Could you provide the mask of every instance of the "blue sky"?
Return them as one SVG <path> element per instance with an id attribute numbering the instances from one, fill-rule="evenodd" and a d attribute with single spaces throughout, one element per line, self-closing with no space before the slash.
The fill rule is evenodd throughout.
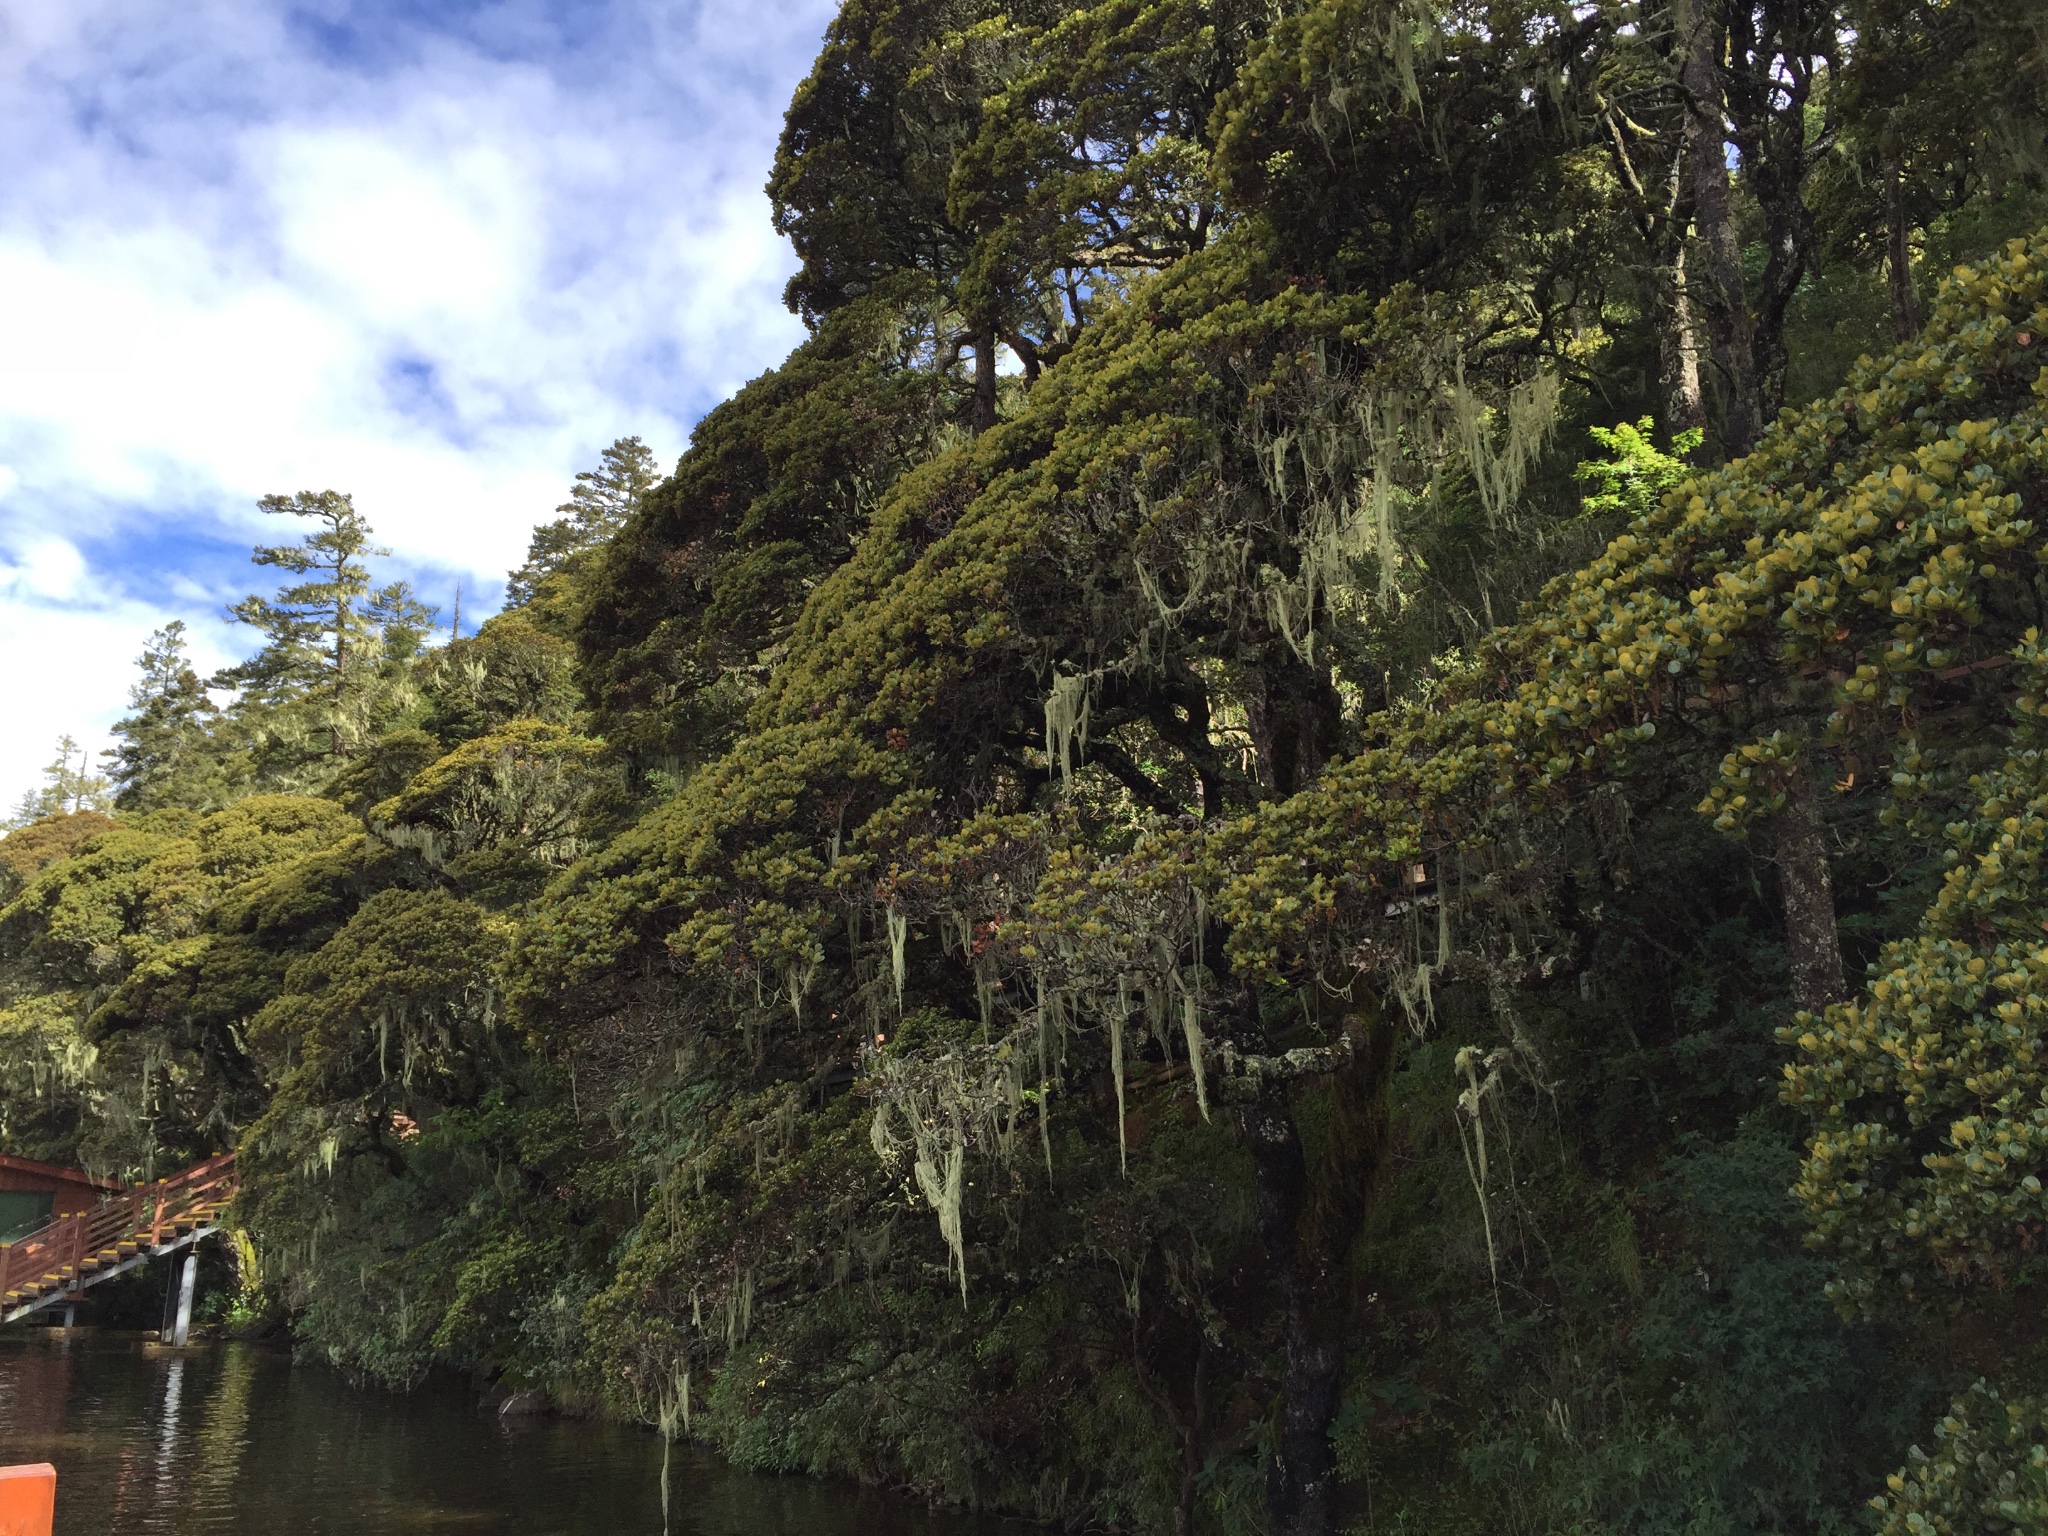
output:
<path id="1" fill-rule="evenodd" d="M 452 0 L 439 4 L 185 0 L 0 0 L 0 410 L 0 809 L 36 781 L 60 731 L 102 746 L 148 631 L 177 616 L 192 625 L 202 667 L 247 649 L 221 606 L 264 582 L 245 560 L 250 543 L 279 537 L 253 506 L 268 491 L 347 489 L 393 552 L 378 575 L 408 578 L 445 611 L 459 580 L 466 620 L 487 611 L 528 536 L 613 438 L 636 432 L 669 464 L 705 409 L 785 353 L 801 330 L 779 301 L 793 258 L 770 228 L 764 183 L 784 102 L 807 67 L 832 9 L 827 0 L 685 3 L 652 0 Z"/>

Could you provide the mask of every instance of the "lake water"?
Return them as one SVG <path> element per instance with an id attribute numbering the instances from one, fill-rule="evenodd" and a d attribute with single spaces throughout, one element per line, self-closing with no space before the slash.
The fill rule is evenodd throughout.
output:
<path id="1" fill-rule="evenodd" d="M 408 1395 L 354 1389 L 336 1372 L 251 1346 L 222 1344 L 177 1354 L 154 1350 L 136 1336 L 18 1327 L 0 1329 L 0 1464 L 48 1461 L 59 1469 L 56 1536 L 99 1536 L 109 1531 L 167 1536 L 413 1536 L 417 1533 L 550 1536 L 657 1536 L 662 1529 L 659 1439 L 648 1431 L 587 1421 L 479 1415 L 460 1384 L 430 1385 Z M 738 1473 L 702 1452 L 678 1445 L 672 1463 L 670 1529 L 677 1536 L 994 1536 L 1023 1527 L 943 1514 L 839 1484 Z"/>

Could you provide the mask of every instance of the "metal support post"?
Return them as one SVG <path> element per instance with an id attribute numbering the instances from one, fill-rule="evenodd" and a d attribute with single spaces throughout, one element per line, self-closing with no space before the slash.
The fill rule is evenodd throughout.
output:
<path id="1" fill-rule="evenodd" d="M 174 1251 L 167 1257 L 166 1280 L 166 1290 L 158 1342 L 166 1344 L 171 1342 L 183 1268 L 187 1256 L 181 1251 Z"/>
<path id="2" fill-rule="evenodd" d="M 197 1265 L 197 1248 L 186 1249 L 180 1285 L 177 1312 L 172 1344 L 177 1347 L 184 1347 L 188 1340 L 195 1293 Z"/>

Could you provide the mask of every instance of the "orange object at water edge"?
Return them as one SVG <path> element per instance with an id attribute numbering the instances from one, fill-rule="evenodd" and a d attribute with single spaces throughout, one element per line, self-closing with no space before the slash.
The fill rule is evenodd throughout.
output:
<path id="1" fill-rule="evenodd" d="M 56 1471 L 49 1463 L 0 1467 L 0 1536 L 51 1536 L 54 1514 Z"/>

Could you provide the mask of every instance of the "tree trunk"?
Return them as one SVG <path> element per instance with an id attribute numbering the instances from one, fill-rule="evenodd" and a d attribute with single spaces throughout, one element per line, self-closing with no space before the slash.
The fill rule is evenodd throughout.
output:
<path id="1" fill-rule="evenodd" d="M 1783 333 L 1789 305 L 1808 268 L 1816 241 L 1812 217 L 1802 198 L 1807 171 L 1803 134 L 1789 143 L 1783 132 L 1768 154 L 1759 154 L 1756 173 L 1745 178 L 1764 217 L 1766 255 L 1751 323 L 1755 407 L 1758 432 L 1783 406 L 1790 357 Z"/>
<path id="2" fill-rule="evenodd" d="M 346 757 L 345 719 L 346 699 L 346 666 L 347 662 L 345 612 L 338 611 L 336 621 L 335 662 L 335 680 L 332 706 L 333 714 L 330 730 L 331 753 L 337 760 Z"/>
<path id="3" fill-rule="evenodd" d="M 1881 171 L 1888 238 L 1887 265 L 1894 335 L 1899 342 L 1909 341 L 1919 332 L 1920 324 L 1910 270 L 1909 227 L 1904 210 L 1900 167 L 1895 160 L 1887 159 Z"/>
<path id="4" fill-rule="evenodd" d="M 1817 1012 L 1846 994 L 1823 818 L 1815 791 L 1805 769 L 1795 769 L 1788 787 L 1786 806 L 1774 817 L 1775 845 L 1771 859 L 1777 866 L 1785 914 L 1787 951 L 1793 1000 L 1798 1009 Z"/>
<path id="5" fill-rule="evenodd" d="M 339 761 L 347 756 L 346 714 L 348 675 L 348 626 L 353 616 L 348 584 L 347 555 L 345 551 L 336 553 L 331 569 L 336 595 L 333 617 L 334 647 L 334 680 L 330 740 L 332 756 Z"/>
<path id="6" fill-rule="evenodd" d="M 1313 1299 L 1302 1267 L 1298 1225 L 1307 1203 L 1307 1166 L 1284 1084 L 1264 1084 L 1257 1097 L 1240 1111 L 1243 1131 L 1255 1165 L 1255 1223 L 1283 1293 L 1286 1312 L 1285 1363 L 1280 1396 L 1281 1418 L 1267 1473 L 1268 1536 L 1329 1536 L 1332 1526 L 1330 1496 L 1335 1464 L 1327 1433 L 1337 1407 L 1339 1353 L 1334 1345 L 1315 1336 Z"/>
<path id="7" fill-rule="evenodd" d="M 1281 1285 L 1286 1307 L 1285 1364 L 1280 1394 L 1281 1414 L 1267 1478 L 1268 1536 L 1330 1536 L 1334 1529 L 1335 1457 L 1329 1434 L 1339 1404 L 1343 1341 L 1350 1308 L 1339 1275 L 1369 1206 L 1387 1135 L 1387 1098 L 1395 1036 L 1384 1020 L 1376 1020 L 1355 1035 L 1347 1064 L 1330 1079 L 1335 1100 L 1327 1147 L 1311 1179 L 1283 1081 L 1262 1080 L 1257 1095 L 1241 1112 L 1243 1130 L 1255 1164 L 1255 1223 Z"/>
<path id="8" fill-rule="evenodd" d="M 1167 1383 L 1156 1379 L 1147 1364 L 1148 1335 L 1140 1326 L 1140 1310 L 1132 1306 L 1132 1361 L 1137 1383 L 1171 1427 L 1181 1446 L 1181 1476 L 1174 1507 L 1174 1536 L 1194 1536 L 1194 1520 L 1206 1444 L 1207 1410 L 1206 1381 L 1212 1346 L 1198 1316 L 1191 1319 L 1197 1341 L 1188 1412 L 1182 1414 Z"/>
<path id="9" fill-rule="evenodd" d="M 995 327 L 990 325 L 978 333 L 974 343 L 975 353 L 975 384 L 973 402 L 973 427 L 977 435 L 995 426 L 997 419 L 997 343 Z"/>
<path id="10" fill-rule="evenodd" d="M 1665 429 L 1670 438 L 1706 424 L 1698 359 L 1698 343 L 1687 279 L 1683 245 L 1658 280 L 1662 320 L 1658 327 L 1661 394 Z"/>
<path id="11" fill-rule="evenodd" d="M 1726 30 L 1710 8 L 1693 17 L 1682 79 L 1688 106 L 1685 153 L 1702 268 L 1696 290 L 1709 334 L 1723 446 L 1731 458 L 1747 454 L 1760 436 L 1762 413 L 1756 370 L 1752 321 L 1732 203 L 1720 61 Z"/>
<path id="12" fill-rule="evenodd" d="M 1652 129 L 1609 104 L 1601 116 L 1614 173 L 1642 245 L 1652 323 L 1659 345 L 1660 420 L 1671 437 L 1704 424 L 1692 299 L 1687 291 L 1686 245 L 1692 218 L 1692 192 L 1687 180 L 1685 147 L 1690 116 L 1681 90 L 1675 113 L 1659 114 Z M 1684 33 L 1685 0 L 1646 0 L 1638 9 L 1638 24 L 1645 35 L 1662 36 Z M 1675 51 L 1681 71 L 1688 55 L 1682 36 Z M 1664 67 L 1670 67 L 1670 53 L 1660 48 L 1657 55 Z"/>
<path id="13" fill-rule="evenodd" d="M 1719 0 L 1722 25 L 1716 49 L 1724 121 L 1740 151 L 1745 186 L 1761 218 L 1763 257 L 1750 318 L 1756 423 L 1759 431 L 1782 407 L 1789 361 L 1783 328 L 1790 304 L 1813 260 L 1818 235 L 1803 196 L 1816 154 L 1809 120 L 1816 81 L 1826 78 L 1839 51 L 1838 8 L 1801 0 Z"/>
<path id="14" fill-rule="evenodd" d="M 1201 818 L 1206 821 L 1223 814 L 1222 759 L 1211 737 L 1212 712 L 1206 684 L 1181 655 L 1170 655 L 1159 686 L 1147 700 L 1147 716 L 1163 740 L 1182 754 L 1197 779 Z"/>
<path id="15" fill-rule="evenodd" d="M 1338 749 L 1343 707 L 1325 671 L 1305 666 L 1283 642 L 1276 639 L 1268 643 L 1265 665 L 1261 668 L 1258 689 L 1245 703 L 1248 730 L 1253 739 L 1258 782 L 1279 797 L 1291 796 L 1310 784 Z"/>

